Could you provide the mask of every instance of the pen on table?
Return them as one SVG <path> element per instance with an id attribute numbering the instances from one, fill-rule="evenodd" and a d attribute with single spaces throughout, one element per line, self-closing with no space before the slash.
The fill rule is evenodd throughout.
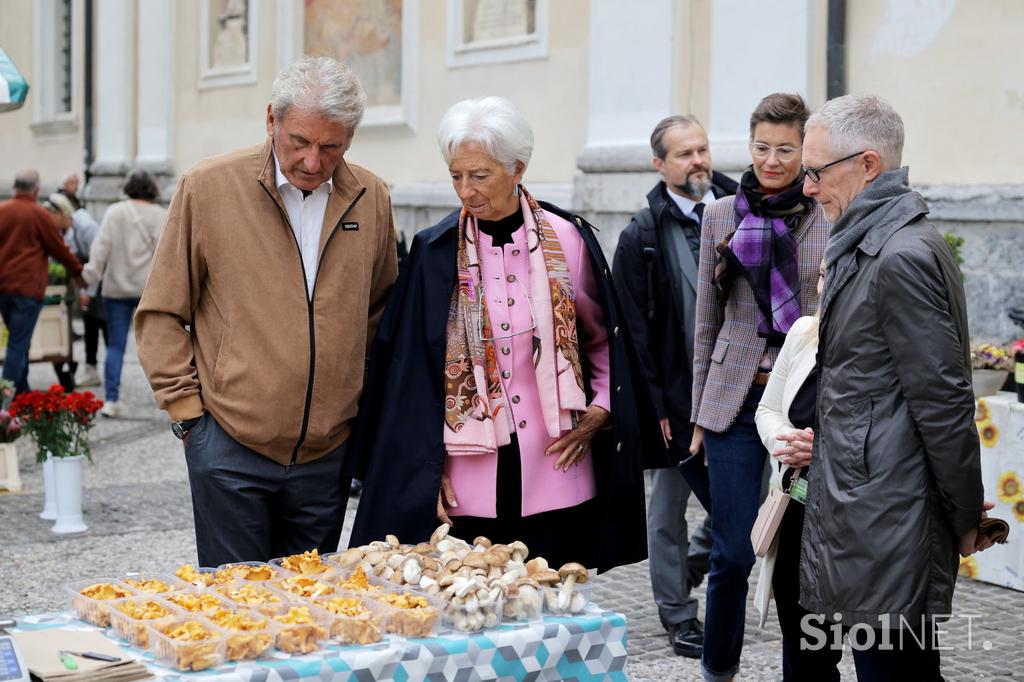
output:
<path id="1" fill-rule="evenodd" d="M 69 652 L 61 650 L 57 654 L 59 659 L 66 670 L 78 670 L 78 663 L 69 655 Z"/>
<path id="2" fill-rule="evenodd" d="M 108 662 L 116 662 L 122 660 L 120 657 L 93 652 L 85 652 L 65 651 L 65 653 L 84 658 Z"/>

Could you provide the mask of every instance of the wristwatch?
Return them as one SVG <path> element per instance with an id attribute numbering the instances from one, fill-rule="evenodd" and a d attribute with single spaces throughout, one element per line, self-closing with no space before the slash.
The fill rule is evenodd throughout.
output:
<path id="1" fill-rule="evenodd" d="M 184 440 L 187 435 L 196 425 L 202 418 L 202 415 L 194 418 L 178 421 L 171 421 L 171 428 L 172 432 L 179 440 Z"/>

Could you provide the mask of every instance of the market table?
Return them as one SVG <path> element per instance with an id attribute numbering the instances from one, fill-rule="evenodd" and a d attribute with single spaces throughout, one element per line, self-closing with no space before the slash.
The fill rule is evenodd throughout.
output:
<path id="1" fill-rule="evenodd" d="M 474 635 L 446 635 L 422 639 L 393 638 L 380 644 L 364 646 L 329 646 L 315 654 L 300 656 L 282 654 L 254 662 L 222 665 L 202 672 L 183 674 L 155 664 L 151 653 L 142 660 L 160 680 L 183 680 L 209 682 L 283 682 L 360 680 L 447 681 L 471 682 L 475 680 L 626 680 L 625 669 L 627 636 L 625 616 L 591 606 L 587 612 L 575 617 L 548 616 L 533 623 L 503 625 Z M 16 630 L 33 630 L 57 627 L 98 629 L 66 613 L 26 617 L 19 620 Z M 139 652 L 124 645 L 125 651 Z"/>
<path id="2" fill-rule="evenodd" d="M 995 395 L 979 399 L 976 417 L 981 444 L 982 475 L 986 499 L 997 504 L 989 514 L 1006 520 L 1011 527 L 1007 544 L 996 545 L 984 551 L 961 560 L 960 569 L 961 575 L 1024 592 L 1024 404 L 1017 401 L 1016 393 L 1000 392 Z"/>

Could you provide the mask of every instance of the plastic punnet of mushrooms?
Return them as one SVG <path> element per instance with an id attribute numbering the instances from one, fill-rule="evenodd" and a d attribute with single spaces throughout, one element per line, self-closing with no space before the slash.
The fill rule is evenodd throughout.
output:
<path id="1" fill-rule="evenodd" d="M 586 568 L 579 563 L 571 562 L 563 565 L 558 572 L 563 581 L 562 586 L 559 591 L 558 602 L 559 609 L 564 611 L 568 610 L 572 601 L 574 592 L 574 588 L 577 583 L 584 584 L 588 581 L 589 575 Z"/>

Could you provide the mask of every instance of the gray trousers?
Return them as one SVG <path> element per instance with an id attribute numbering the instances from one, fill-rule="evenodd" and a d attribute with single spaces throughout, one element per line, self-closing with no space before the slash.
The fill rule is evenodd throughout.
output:
<path id="1" fill-rule="evenodd" d="M 350 481 L 341 477 L 345 445 L 314 461 L 296 466 L 283 466 L 239 444 L 207 412 L 189 434 L 185 447 L 194 516 L 199 565 L 210 567 L 236 561 L 264 561 L 317 548 L 323 553 L 336 551 L 345 515 Z"/>
<path id="2" fill-rule="evenodd" d="M 682 474 L 674 467 L 649 470 L 651 493 L 648 508 L 648 528 L 649 566 L 652 588 L 662 624 L 667 628 L 698 616 L 698 601 L 690 595 L 691 590 L 702 582 L 709 569 L 711 545 L 710 516 L 706 517 L 703 524 L 695 530 L 693 537 L 688 539 L 688 526 L 685 515 L 691 489 Z"/>

